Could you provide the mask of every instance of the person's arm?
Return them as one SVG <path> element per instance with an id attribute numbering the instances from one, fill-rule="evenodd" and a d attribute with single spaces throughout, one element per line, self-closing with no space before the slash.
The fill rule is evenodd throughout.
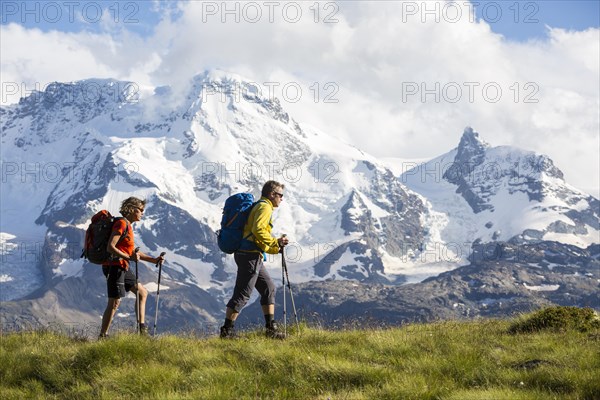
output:
<path id="1" fill-rule="evenodd" d="M 109 240 L 108 251 L 113 254 L 125 260 L 130 261 L 136 261 L 140 260 L 156 264 L 160 261 L 164 261 L 164 257 L 160 256 L 155 258 L 147 255 L 139 251 L 131 255 L 128 255 L 117 248 L 116 245 L 119 241 L 121 237 L 121 234 L 117 232 L 114 232 Z"/>
<path id="2" fill-rule="evenodd" d="M 272 236 L 269 230 L 269 222 L 271 218 L 271 209 L 267 204 L 259 203 L 254 214 L 254 220 L 252 226 L 252 232 L 255 242 L 260 249 L 270 254 L 275 254 L 279 253 L 280 249 L 278 240 Z"/>
<path id="3" fill-rule="evenodd" d="M 137 261 L 137 255 L 129 255 L 124 252 L 120 250 L 116 247 L 117 244 L 121 238 L 122 232 L 117 231 L 113 231 L 108 243 L 107 247 L 107 251 L 112 254 L 118 257 L 128 261 Z"/>
<path id="4" fill-rule="evenodd" d="M 149 262 L 153 264 L 158 264 L 156 263 L 164 261 L 164 257 L 162 256 L 156 257 L 152 257 L 141 252 L 138 252 L 139 258 L 143 261 Z"/>

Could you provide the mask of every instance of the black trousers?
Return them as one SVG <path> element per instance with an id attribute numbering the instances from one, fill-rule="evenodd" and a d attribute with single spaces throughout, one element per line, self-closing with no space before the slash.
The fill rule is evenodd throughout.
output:
<path id="1" fill-rule="evenodd" d="M 126 270 L 117 265 L 109 266 L 103 265 L 102 267 L 103 273 L 107 280 L 107 293 L 109 298 L 117 298 L 117 299 L 125 297 L 130 290 L 135 286 L 135 276 L 130 269 Z"/>
<path id="2" fill-rule="evenodd" d="M 276 288 L 263 263 L 263 256 L 259 253 L 251 253 L 235 252 L 234 258 L 238 268 L 235 287 L 232 297 L 227 304 L 227 307 L 232 309 L 239 313 L 249 300 L 253 289 L 256 288 L 261 296 L 260 305 L 270 305 L 275 303 L 275 298 Z"/>

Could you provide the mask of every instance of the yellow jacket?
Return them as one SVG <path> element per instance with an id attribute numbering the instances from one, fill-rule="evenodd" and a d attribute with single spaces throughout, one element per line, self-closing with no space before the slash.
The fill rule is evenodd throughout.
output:
<path id="1" fill-rule="evenodd" d="M 261 198 L 251 211 L 243 231 L 243 237 L 254 243 L 260 250 L 260 252 L 265 252 L 271 254 L 277 254 L 280 250 L 277 239 L 271 235 L 272 224 L 271 222 L 272 214 L 274 209 L 273 205 L 269 199 L 265 197 L 261 197 Z M 259 250 L 248 250 L 242 249 L 246 246 L 242 245 L 241 251 L 252 252 L 259 252 Z"/>

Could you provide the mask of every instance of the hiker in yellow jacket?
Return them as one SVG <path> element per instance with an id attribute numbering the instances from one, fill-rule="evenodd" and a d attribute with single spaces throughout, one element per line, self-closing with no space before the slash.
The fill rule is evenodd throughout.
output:
<path id="1" fill-rule="evenodd" d="M 275 181 L 267 181 L 263 187 L 260 200 L 253 206 L 244 229 L 243 235 L 244 239 L 239 250 L 234 253 L 234 258 L 238 268 L 235 287 L 232 297 L 227 304 L 225 322 L 220 331 L 220 338 L 230 338 L 235 337 L 234 324 L 241 310 L 249 300 L 252 291 L 255 287 L 261 296 L 260 301 L 265 319 L 266 327 L 266 337 L 282 339 L 286 336 L 280 331 L 274 319 L 274 308 L 276 288 L 263 263 L 263 253 L 276 254 L 289 242 L 286 237 L 276 238 L 271 235 L 273 210 L 282 203 L 284 185 Z"/>

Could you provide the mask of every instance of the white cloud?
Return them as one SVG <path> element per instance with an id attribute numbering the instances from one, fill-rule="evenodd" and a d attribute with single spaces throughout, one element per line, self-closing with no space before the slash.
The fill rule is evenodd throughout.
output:
<path id="1" fill-rule="evenodd" d="M 462 18 L 452 23 L 441 14 L 437 24 L 431 16 L 423 23 L 420 14 L 412 15 L 406 12 L 406 2 L 342 2 L 337 10 L 323 2 L 318 16 L 338 19 L 336 24 L 315 23 L 313 2 L 302 2 L 302 16 L 297 23 L 289 23 L 292 9 L 285 16 L 281 5 L 273 10 L 273 22 L 269 21 L 268 8 L 260 1 L 262 17 L 258 23 L 247 22 L 255 13 L 241 11 L 247 3 L 238 3 L 240 22 L 235 24 L 233 14 L 221 15 L 221 2 L 181 2 L 176 13 L 168 9 L 150 37 L 142 38 L 123 29 L 111 30 L 111 35 L 73 34 L 27 30 L 15 25 L 2 26 L 2 82 L 41 82 L 73 80 L 91 77 L 110 77 L 133 80 L 141 84 L 170 84 L 183 89 L 192 75 L 205 69 L 219 68 L 241 74 L 257 82 L 298 82 L 303 85 L 303 97 L 298 103 L 282 102 L 295 118 L 347 139 L 358 147 L 375 155 L 409 158 L 433 157 L 456 146 L 465 125 L 473 126 L 492 145 L 514 145 L 548 154 L 565 173 L 567 181 L 598 196 L 599 169 L 600 45 L 598 28 L 579 32 L 548 28 L 548 39 L 520 43 L 512 42 L 493 32 L 485 22 L 476 22 L 462 2 Z M 323 103 L 325 96 L 333 94 L 335 87 L 324 87 L 329 82 L 334 82 L 340 90 L 333 96 L 339 103 Z M 498 86 L 502 91 L 499 102 L 493 103 L 484 96 L 493 97 Z M 423 87 L 441 95 L 438 103 L 433 92 L 421 99 Z M 453 104 L 457 88 L 462 91 L 462 99 Z M 405 93 L 416 86 L 419 92 L 413 96 Z M 315 104 L 314 97 L 317 86 L 320 95 Z M 538 103 L 526 103 L 527 96 Z M 469 102 L 470 87 L 474 98 Z"/>
<path id="2" fill-rule="evenodd" d="M 37 29 L 26 29 L 16 24 L 10 24 L 1 27 L 0 36 L 2 52 L 1 66 L 2 82 L 9 82 L 24 83 L 32 86 L 36 83 L 46 83 L 57 80 L 66 81 L 87 78 L 91 72 L 99 77 L 107 77 L 114 71 L 109 68 L 100 60 L 95 57 L 92 49 L 102 42 L 111 40 L 110 36 L 104 36 L 85 34 L 67 34 L 54 31 L 45 33 Z"/>
<path id="3" fill-rule="evenodd" d="M 71 81 L 92 78 L 113 78 L 134 81 L 141 84 L 151 84 L 150 73 L 154 72 L 161 62 L 160 58 L 142 38 L 126 31 L 120 31 L 116 37 L 107 33 L 97 34 L 87 32 L 75 33 L 68 33 L 56 31 L 44 32 L 38 29 L 26 29 L 16 23 L 0 26 L 0 45 L 2 49 L 2 56 L 0 60 L 0 79 L 2 83 L 2 95 L 0 100 L 4 104 L 18 101 L 19 97 L 27 95 L 32 89 L 42 89 L 48 84 L 55 81 Z M 19 88 L 16 92 L 15 85 Z"/>

